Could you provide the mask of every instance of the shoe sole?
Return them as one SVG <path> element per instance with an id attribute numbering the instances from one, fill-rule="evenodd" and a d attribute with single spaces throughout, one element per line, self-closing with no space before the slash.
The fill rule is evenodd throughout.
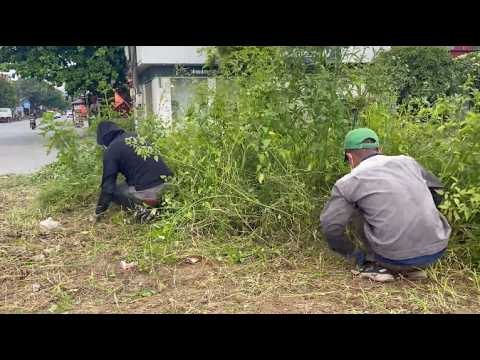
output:
<path id="1" fill-rule="evenodd" d="M 395 281 L 395 279 L 393 275 L 389 274 L 366 273 L 360 273 L 359 277 L 362 278 L 372 280 L 372 281 L 385 283 L 386 282 L 391 282 Z"/>

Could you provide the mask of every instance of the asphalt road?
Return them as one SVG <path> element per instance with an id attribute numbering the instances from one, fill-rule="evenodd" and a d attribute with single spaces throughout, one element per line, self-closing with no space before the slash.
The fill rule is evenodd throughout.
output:
<path id="1" fill-rule="evenodd" d="M 31 131 L 28 120 L 9 123 L 0 123 L 0 175 L 13 174 L 28 174 L 36 171 L 45 165 L 54 161 L 57 154 L 55 149 L 48 156 L 45 147 L 46 142 L 40 134 L 38 128 L 41 119 L 37 119 L 37 129 Z"/>

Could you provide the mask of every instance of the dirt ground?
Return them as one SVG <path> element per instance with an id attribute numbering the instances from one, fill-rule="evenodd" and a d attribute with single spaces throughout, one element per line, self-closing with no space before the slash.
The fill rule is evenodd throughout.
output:
<path id="1" fill-rule="evenodd" d="M 122 260 L 128 263 L 143 241 L 137 225 L 119 224 L 108 218 L 95 225 L 88 223 L 89 208 L 82 208 L 55 217 L 64 226 L 59 232 L 43 233 L 37 225 L 42 216 L 34 207 L 34 195 L 37 190 L 32 184 L 13 181 L 7 177 L 0 177 L 0 313 L 298 313 L 302 314 L 317 313 L 480 313 L 480 276 L 451 256 L 430 271 L 428 279 L 416 282 L 401 280 L 386 284 L 380 284 L 356 278 L 351 274 L 349 266 L 326 251 L 313 254 L 279 255 L 266 261 L 257 259 L 236 264 L 209 257 L 205 249 L 209 242 L 195 241 L 191 247 L 180 249 L 170 261 L 154 261 L 138 264 L 129 270 L 122 270 L 119 265 Z M 196 254 L 198 261 L 189 261 Z"/>

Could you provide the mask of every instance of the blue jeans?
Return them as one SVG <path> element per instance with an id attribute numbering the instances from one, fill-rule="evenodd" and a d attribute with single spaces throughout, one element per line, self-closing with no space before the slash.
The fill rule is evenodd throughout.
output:
<path id="1" fill-rule="evenodd" d="M 365 262 L 375 263 L 380 266 L 385 268 L 395 273 L 408 272 L 413 270 L 424 269 L 434 264 L 444 253 L 446 249 L 430 256 L 422 256 L 418 258 L 405 260 L 400 262 L 404 262 L 404 264 L 397 263 L 396 260 L 387 259 L 375 253 L 371 247 L 368 240 L 365 235 L 364 230 L 364 221 L 360 213 L 356 212 L 352 220 L 353 231 L 358 237 L 365 251 Z"/>
<path id="2" fill-rule="evenodd" d="M 393 260 L 384 258 L 377 254 L 375 255 L 377 263 L 384 267 L 389 269 L 393 271 L 407 271 L 415 269 L 423 269 L 428 267 L 434 264 L 446 252 L 446 248 L 441 251 L 435 254 L 430 255 L 426 256 L 421 256 L 413 259 L 401 260 Z"/>

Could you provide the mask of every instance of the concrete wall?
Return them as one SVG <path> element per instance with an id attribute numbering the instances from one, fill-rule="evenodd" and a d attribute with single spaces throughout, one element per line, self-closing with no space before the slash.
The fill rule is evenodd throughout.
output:
<path id="1" fill-rule="evenodd" d="M 139 66 L 145 64 L 203 64 L 206 60 L 206 54 L 199 54 L 197 51 L 203 47 L 201 46 L 137 46 L 137 63 Z"/>
<path id="2" fill-rule="evenodd" d="M 163 123 L 167 126 L 171 125 L 172 117 L 172 110 L 171 87 L 171 78 L 159 78 L 160 82 L 159 81 L 160 86 L 158 96 L 158 107 L 156 112 Z"/>
<path id="3" fill-rule="evenodd" d="M 158 114 L 158 113 L 160 106 L 160 97 L 161 89 L 160 78 L 156 78 L 152 79 L 151 84 L 152 82 L 152 109 L 153 113 Z"/>
<path id="4" fill-rule="evenodd" d="M 191 103 L 198 87 L 203 83 L 207 85 L 209 89 L 214 89 L 216 85 L 216 80 L 212 78 L 170 77 L 154 77 L 151 81 L 152 110 L 153 114 L 159 118 L 168 127 L 176 116 L 183 117 L 185 111 Z M 146 109 L 146 85 L 142 82 L 141 87 L 142 94 L 139 98 L 137 104 Z M 148 115 L 152 115 L 149 111 Z"/>
<path id="5" fill-rule="evenodd" d="M 205 85 L 209 79 L 205 78 L 197 78 L 180 77 L 171 79 L 172 87 L 171 97 L 174 108 L 172 115 L 176 117 L 182 118 L 188 108 L 192 102 L 199 86 Z"/>

